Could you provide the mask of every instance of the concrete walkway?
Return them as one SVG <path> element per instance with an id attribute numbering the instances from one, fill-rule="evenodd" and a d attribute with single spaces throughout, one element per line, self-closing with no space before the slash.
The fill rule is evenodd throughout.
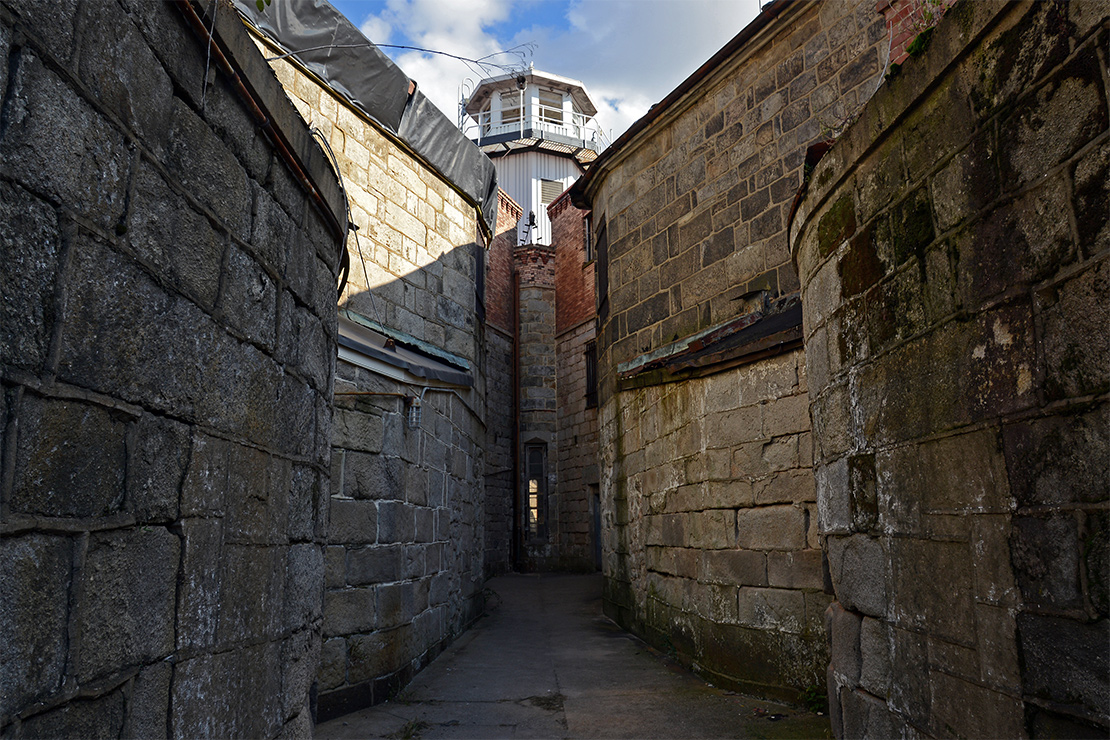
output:
<path id="1" fill-rule="evenodd" d="M 486 586 L 496 594 L 483 618 L 414 679 L 396 700 L 335 719 L 316 727 L 316 738 L 820 738 L 832 737 L 827 719 L 794 707 L 750 699 L 710 686 L 616 626 L 601 614 L 601 576 L 551 575 L 513 575 L 491 580 Z"/>

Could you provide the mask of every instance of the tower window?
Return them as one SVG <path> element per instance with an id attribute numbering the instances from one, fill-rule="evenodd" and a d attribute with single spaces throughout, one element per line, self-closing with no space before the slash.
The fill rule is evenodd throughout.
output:
<path id="1" fill-rule="evenodd" d="M 501 100 L 501 119 L 503 124 L 517 123 L 521 120 L 522 106 L 522 98 L 520 93 L 515 91 L 510 93 L 502 93 Z"/>
<path id="2" fill-rule="evenodd" d="M 540 118 L 542 122 L 547 123 L 561 124 L 564 122 L 563 105 L 563 96 L 560 92 L 541 89 L 539 92 Z"/>

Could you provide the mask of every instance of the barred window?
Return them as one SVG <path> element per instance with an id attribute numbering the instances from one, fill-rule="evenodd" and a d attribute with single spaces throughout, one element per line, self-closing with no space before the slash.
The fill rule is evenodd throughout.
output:
<path id="1" fill-rule="evenodd" d="M 585 353 L 586 387 L 586 391 L 585 395 L 587 408 L 595 408 L 598 404 L 597 361 L 597 350 L 596 341 L 587 342 Z"/>
<path id="2" fill-rule="evenodd" d="M 538 538 L 546 536 L 546 445 L 529 444 L 525 446 L 525 467 L 526 471 L 525 492 L 525 498 L 526 532 L 529 537 Z"/>

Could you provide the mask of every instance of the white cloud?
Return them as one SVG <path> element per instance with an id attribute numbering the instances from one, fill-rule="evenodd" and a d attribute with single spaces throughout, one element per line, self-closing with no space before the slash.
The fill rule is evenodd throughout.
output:
<path id="1" fill-rule="evenodd" d="M 392 28 L 391 24 L 383 18 L 376 16 L 368 16 L 360 27 L 360 31 L 368 39 L 376 44 L 386 44 L 390 43 Z"/>
<path id="2" fill-rule="evenodd" d="M 759 0 L 575 0 L 555 9 L 552 0 L 389 0 L 385 10 L 368 18 L 362 26 L 395 41 L 476 59 L 525 42 L 537 43 L 533 61 L 538 69 L 583 81 L 597 105 L 599 125 L 617 136 L 716 52 L 759 12 Z M 474 83 L 483 75 L 448 57 L 386 49 L 408 75 L 417 81 L 422 91 L 453 120 L 457 121 L 459 87 L 467 77 Z M 504 29 L 514 17 L 527 24 L 529 17 L 546 18 L 549 22 L 520 29 L 508 37 L 497 37 L 493 28 Z"/>

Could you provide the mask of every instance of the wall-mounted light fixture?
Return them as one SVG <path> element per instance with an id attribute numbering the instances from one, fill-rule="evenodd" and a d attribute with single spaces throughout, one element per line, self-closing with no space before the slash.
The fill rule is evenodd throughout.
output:
<path id="1" fill-rule="evenodd" d="M 406 418 L 408 428 L 413 429 L 420 428 L 421 424 L 422 414 L 421 398 L 414 396 L 410 397 L 406 397 Z"/>

